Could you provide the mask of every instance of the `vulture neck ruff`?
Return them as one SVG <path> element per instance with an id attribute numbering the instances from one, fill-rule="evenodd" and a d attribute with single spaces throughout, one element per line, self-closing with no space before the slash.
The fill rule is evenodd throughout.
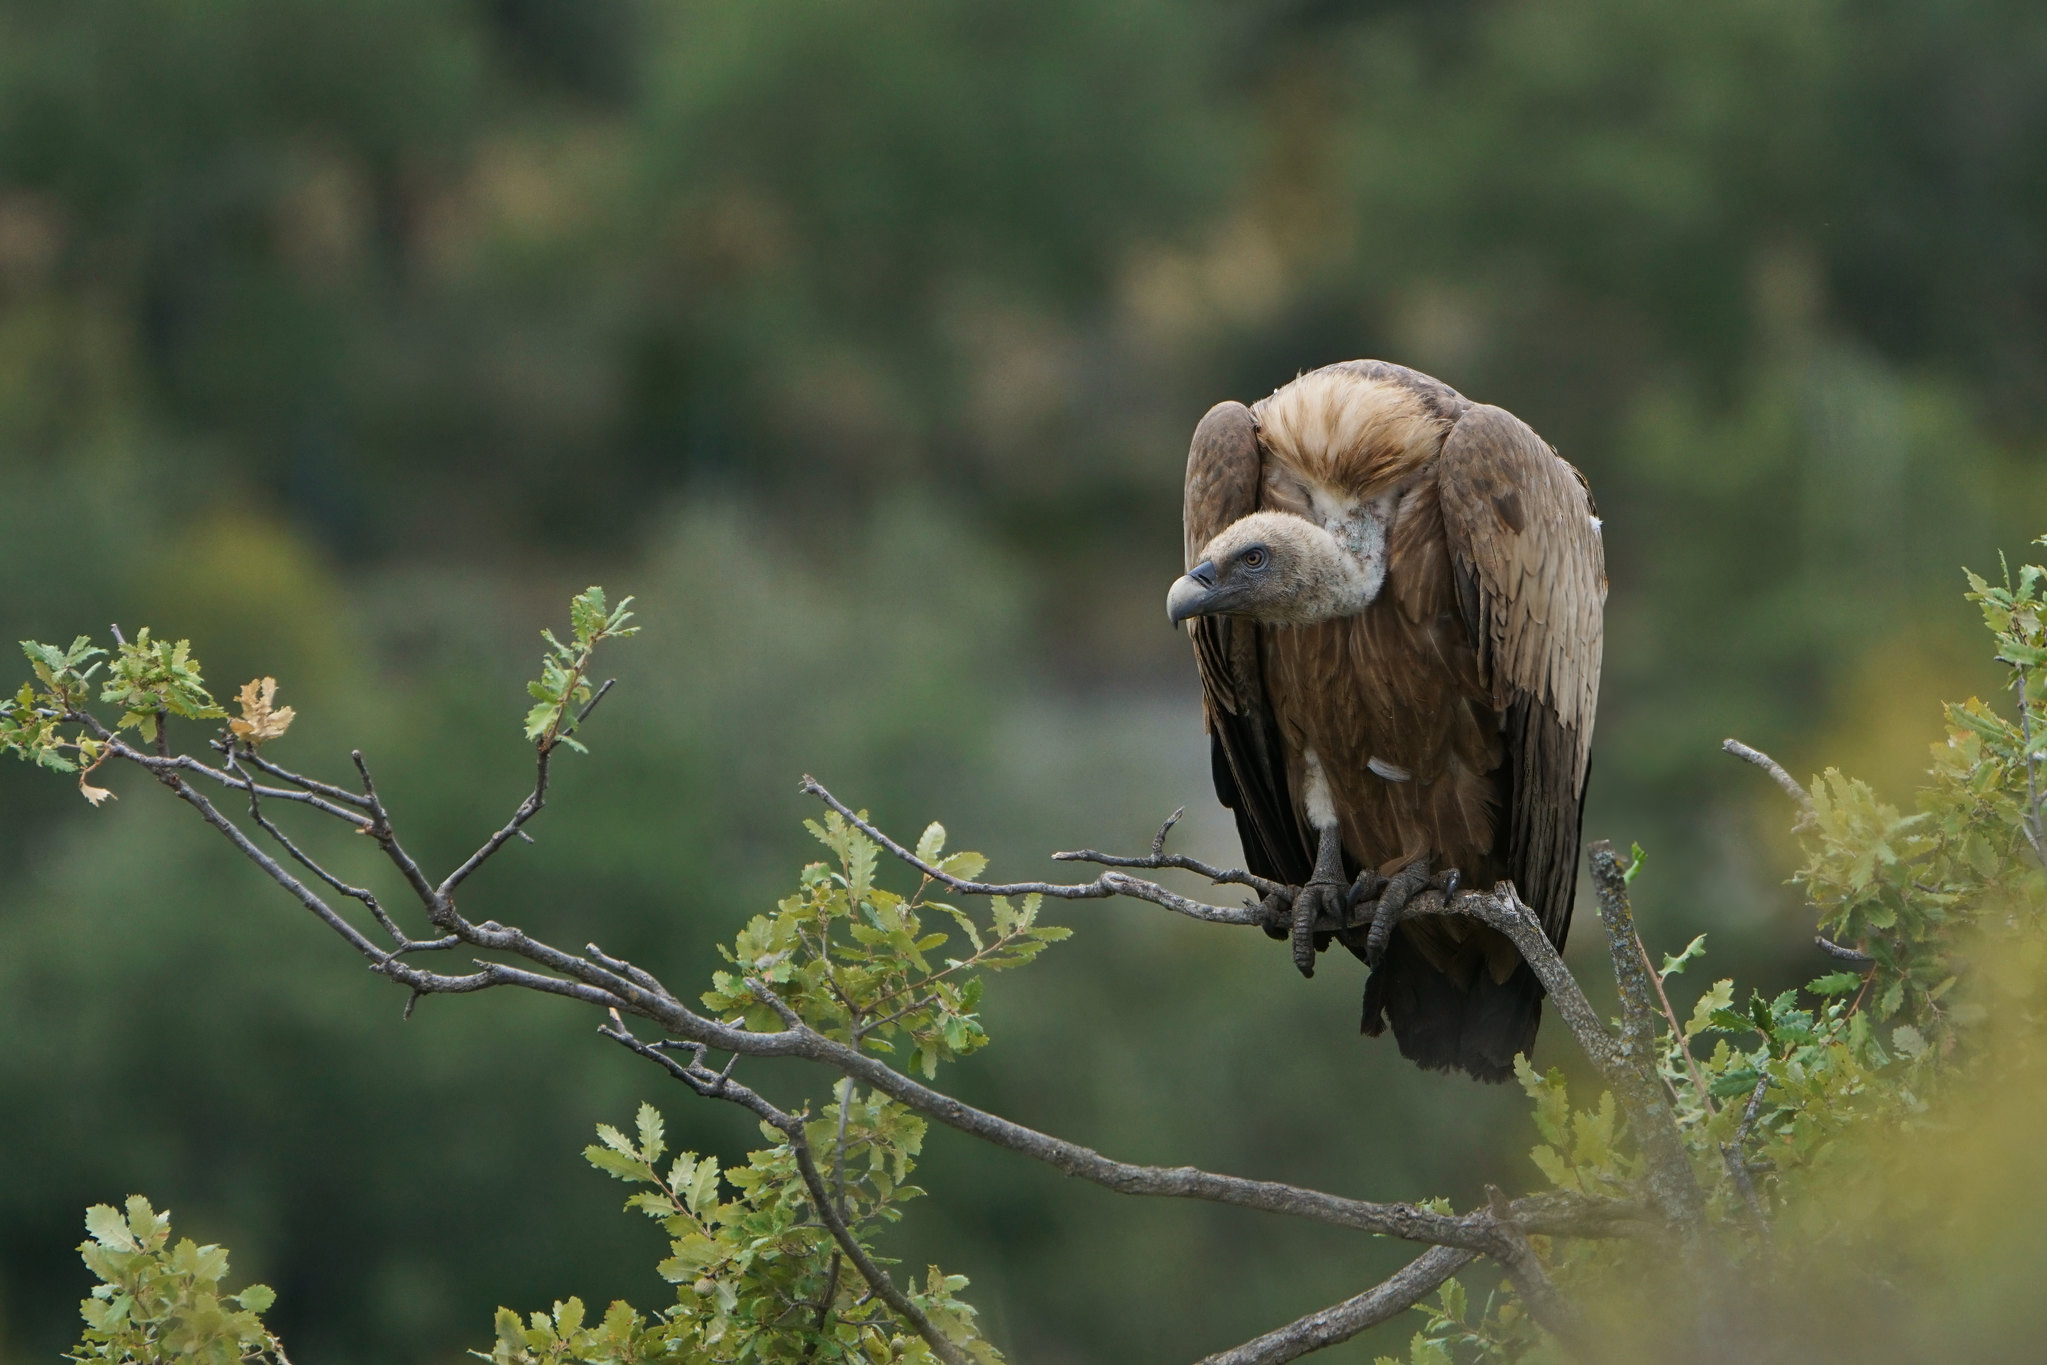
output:
<path id="1" fill-rule="evenodd" d="M 1440 453 L 1448 425 L 1412 390 L 1387 380 L 1324 370 L 1303 375 L 1258 403 L 1252 410 L 1260 441 L 1269 457 L 1267 493 L 1281 491 L 1286 481 L 1341 499 L 1370 502 L 1405 484 Z"/>
<path id="2" fill-rule="evenodd" d="M 1273 512 L 1290 513 L 1327 534 L 1328 547 L 1316 544 L 1314 586 L 1286 614 L 1288 624 L 1301 624 L 1354 614 L 1373 604 L 1385 584 L 1391 534 L 1403 493 L 1440 453 L 1447 425 L 1412 389 L 1387 380 L 1325 369 L 1302 375 L 1251 409 L 1266 456 L 1262 506 Z"/>

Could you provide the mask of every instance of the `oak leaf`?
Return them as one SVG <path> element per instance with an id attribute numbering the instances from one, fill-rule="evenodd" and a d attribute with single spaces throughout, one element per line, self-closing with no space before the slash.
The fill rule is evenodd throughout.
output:
<path id="1" fill-rule="evenodd" d="M 229 727 L 235 736 L 254 746 L 281 737 L 287 730 L 294 717 L 293 707 L 274 707 L 277 684 L 275 678 L 266 677 L 245 683 L 237 696 L 244 715 L 229 721 Z"/>

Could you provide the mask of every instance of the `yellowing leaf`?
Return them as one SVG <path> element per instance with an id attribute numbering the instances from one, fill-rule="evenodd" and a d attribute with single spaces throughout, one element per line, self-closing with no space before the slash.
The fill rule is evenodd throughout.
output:
<path id="1" fill-rule="evenodd" d="M 108 789 L 92 785 L 83 780 L 82 774 L 79 786 L 80 792 L 90 803 L 96 807 L 111 799 L 115 799 L 116 794 Z"/>
<path id="2" fill-rule="evenodd" d="M 273 677 L 248 682 L 239 690 L 238 699 L 244 715 L 228 722 L 234 735 L 254 746 L 283 736 L 294 718 L 294 708 L 273 706 L 278 684 Z"/>

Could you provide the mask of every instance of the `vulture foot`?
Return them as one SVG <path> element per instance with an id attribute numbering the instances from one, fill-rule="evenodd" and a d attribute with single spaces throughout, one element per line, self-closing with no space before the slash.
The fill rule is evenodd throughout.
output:
<path id="1" fill-rule="evenodd" d="M 1350 903 L 1351 887 L 1345 880 L 1340 836 L 1336 826 L 1332 824 L 1321 830 L 1315 870 L 1307 884 L 1293 889 L 1291 933 L 1294 963 L 1303 976 L 1312 978 L 1317 947 L 1317 921 L 1324 917 L 1338 927 L 1344 923 Z M 1329 926 L 1323 928 L 1325 945 Z"/>
<path id="2" fill-rule="evenodd" d="M 1317 879 L 1292 891 L 1291 932 L 1294 963 L 1304 977 L 1312 977 L 1317 947 L 1318 920 L 1322 934 L 1328 935 L 1331 922 L 1340 925 L 1344 921 L 1351 888 L 1340 881 L 1325 881 Z"/>
<path id="3" fill-rule="evenodd" d="M 1365 946 L 1365 961 L 1374 971 L 1382 964 L 1393 931 L 1404 915 L 1407 905 L 1415 894 L 1433 885 L 1428 857 L 1418 858 L 1387 880 L 1373 908 L 1371 923 Z M 1459 877 L 1454 868 L 1442 874 L 1453 890 Z"/>

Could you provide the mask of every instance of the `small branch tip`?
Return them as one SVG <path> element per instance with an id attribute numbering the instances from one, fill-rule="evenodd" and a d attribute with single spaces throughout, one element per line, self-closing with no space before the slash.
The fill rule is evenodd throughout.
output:
<path id="1" fill-rule="evenodd" d="M 1730 737 L 1724 740 L 1721 747 L 1726 752 L 1761 769 L 1798 804 L 1804 816 L 1811 817 L 1815 815 L 1814 803 L 1806 789 L 1769 755 Z"/>

